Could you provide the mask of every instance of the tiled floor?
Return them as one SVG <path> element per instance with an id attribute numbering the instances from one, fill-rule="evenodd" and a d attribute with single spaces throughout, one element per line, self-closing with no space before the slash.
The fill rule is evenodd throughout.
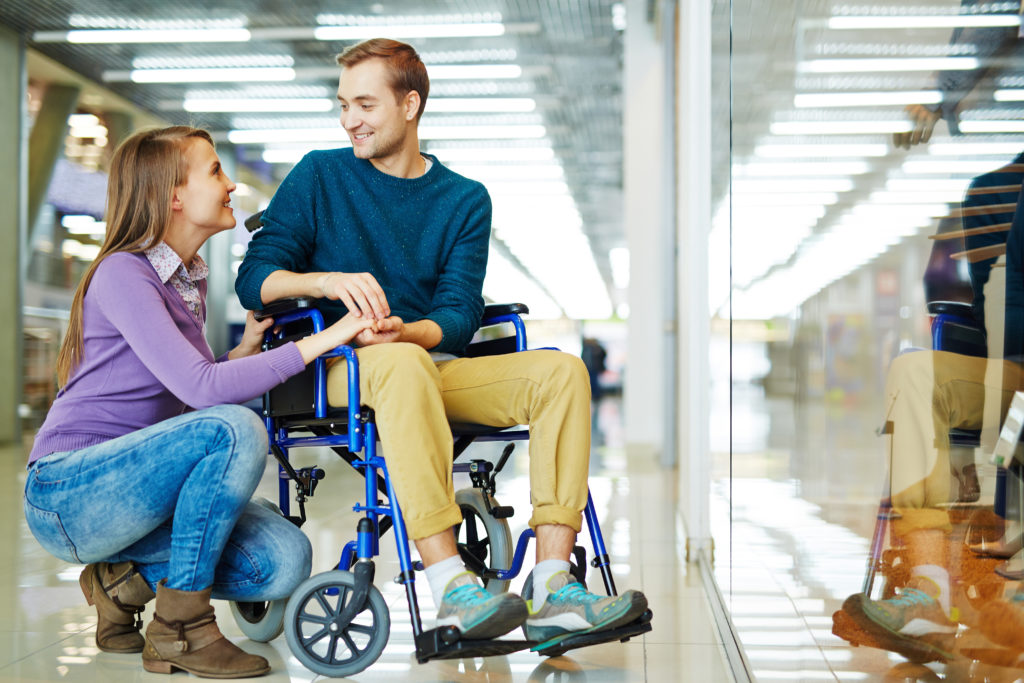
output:
<path id="1" fill-rule="evenodd" d="M 629 641 L 576 650 L 558 658 L 544 659 L 528 652 L 484 659 L 439 661 L 419 666 L 412 657 L 412 636 L 403 589 L 389 580 L 398 570 L 390 534 L 384 540 L 375 580 L 390 608 L 392 627 L 389 643 L 377 663 L 353 678 L 362 681 L 696 681 L 712 683 L 732 681 L 697 568 L 684 563 L 676 525 L 673 480 L 650 458 L 627 455 L 622 446 L 617 400 L 602 403 L 592 466 L 592 489 L 618 585 L 644 589 L 655 613 L 652 633 Z M 0 555 L 0 653 L 0 681 L 167 681 L 165 676 L 144 672 L 138 655 L 116 655 L 98 652 L 94 645 L 95 612 L 85 604 L 77 583 L 80 567 L 57 561 L 42 550 L 27 531 L 19 505 L 24 479 L 24 450 L 10 447 L 0 451 L 4 495 L 0 499 L 0 543 L 8 550 Z M 306 464 L 319 463 L 328 473 L 308 507 L 309 521 L 304 528 L 314 544 L 314 573 L 334 566 L 343 543 L 350 539 L 358 516 L 350 509 L 361 489 L 361 479 L 333 454 L 314 450 L 295 456 Z M 291 655 L 283 635 L 268 644 L 256 644 L 243 637 L 225 604 L 218 604 L 218 619 L 224 633 L 246 649 L 269 658 L 274 669 L 263 681 L 308 681 L 318 678 Z M 525 453 L 520 451 L 503 473 L 497 494 L 503 504 L 519 503 L 510 524 L 514 537 L 526 525 L 528 492 Z M 276 501 L 276 468 L 269 468 L 259 493 Z M 424 618 L 434 613 L 428 592 L 423 584 L 418 592 Z M 600 576 L 591 576 L 591 585 L 600 585 Z M 522 582 L 516 579 L 511 588 L 518 591 Z"/>

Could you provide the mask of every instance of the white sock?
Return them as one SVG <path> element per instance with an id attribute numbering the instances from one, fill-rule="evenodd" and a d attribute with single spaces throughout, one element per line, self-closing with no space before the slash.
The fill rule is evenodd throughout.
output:
<path id="1" fill-rule="evenodd" d="M 435 606 L 440 606 L 446 587 L 453 578 L 468 571 L 464 565 L 459 555 L 454 555 L 427 567 L 424 571 L 433 596 Z"/>
<path id="2" fill-rule="evenodd" d="M 569 561 L 556 560 L 555 559 L 538 562 L 532 572 L 533 585 L 532 608 L 534 612 L 540 609 L 549 593 L 547 589 L 548 580 L 556 573 L 562 571 L 568 572 L 570 568 Z"/>
<path id="3" fill-rule="evenodd" d="M 919 576 L 927 579 L 934 583 L 938 590 L 938 594 L 936 598 L 947 615 L 951 615 L 950 588 L 950 579 L 948 570 L 938 565 L 922 565 L 912 568 L 912 576 Z"/>

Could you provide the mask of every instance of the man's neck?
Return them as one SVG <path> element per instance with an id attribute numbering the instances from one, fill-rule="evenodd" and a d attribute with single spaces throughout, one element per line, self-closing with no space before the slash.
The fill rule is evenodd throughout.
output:
<path id="1" fill-rule="evenodd" d="M 418 140 L 413 140 L 413 144 L 407 145 L 398 153 L 387 157 L 368 159 L 375 168 L 383 173 L 396 177 L 410 179 L 420 177 L 426 173 L 426 162 L 419 150 Z"/>

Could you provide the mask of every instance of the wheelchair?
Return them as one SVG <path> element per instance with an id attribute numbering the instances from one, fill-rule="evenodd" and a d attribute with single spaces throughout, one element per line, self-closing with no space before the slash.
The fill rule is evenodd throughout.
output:
<path id="1" fill-rule="evenodd" d="M 401 570 L 394 581 L 404 586 L 412 624 L 417 661 L 502 655 L 530 648 L 538 651 L 538 642 L 510 639 L 464 640 L 456 627 L 423 628 L 415 588 L 415 573 L 424 567 L 412 558 L 401 511 L 393 491 L 384 458 L 377 454 L 377 430 L 372 410 L 360 403 L 358 362 L 354 349 L 346 344 L 316 359 L 305 371 L 264 395 L 262 412 L 267 426 L 271 453 L 279 463 L 279 511 L 299 526 L 306 520 L 305 503 L 326 475 L 320 467 L 296 467 L 288 457 L 291 448 L 316 446 L 330 448 L 365 477 L 364 497 L 351 508 L 360 514 L 354 538 L 343 547 L 336 568 L 306 579 L 286 601 L 232 603 L 231 609 L 239 627 L 250 639 L 265 643 L 284 631 L 291 651 L 311 672 L 332 677 L 350 676 L 368 668 L 380 657 L 389 639 L 390 619 L 387 603 L 374 585 L 375 569 L 373 558 L 379 554 L 381 536 L 392 529 Z M 451 424 L 454 441 L 454 472 L 468 473 L 472 486 L 455 493 L 464 518 L 456 531 L 458 550 L 467 567 L 481 577 L 491 594 L 503 592 L 522 569 L 532 530 L 524 530 L 514 546 L 507 521 L 514 509 L 497 504 L 494 480 L 509 459 L 517 440 L 528 439 L 528 429 Z M 265 350 L 324 329 L 323 317 L 312 298 L 282 300 L 257 313 L 257 318 L 274 317 L 276 331 L 266 335 Z M 512 326 L 514 334 L 470 344 L 468 357 L 526 350 L 526 332 L 521 316 L 529 311 L 524 304 L 486 306 L 481 327 Z M 648 609 L 635 622 L 612 630 L 568 636 L 538 652 L 543 656 L 559 656 L 570 649 L 630 638 L 650 631 L 652 614 Z M 593 552 L 591 566 L 599 570 L 608 595 L 617 593 L 593 501 L 589 494 L 584 514 Z M 329 408 L 326 397 L 327 359 L 342 356 L 348 361 L 348 407 Z M 481 459 L 459 462 L 459 457 L 475 441 L 508 441 L 496 463 Z M 585 585 L 586 549 L 576 545 L 570 567 L 575 578 Z M 299 515 L 292 515 L 288 491 L 294 486 Z"/>

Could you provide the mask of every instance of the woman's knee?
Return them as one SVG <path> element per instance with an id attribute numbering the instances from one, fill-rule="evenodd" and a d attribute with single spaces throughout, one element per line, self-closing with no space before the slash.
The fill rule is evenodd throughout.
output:
<path id="1" fill-rule="evenodd" d="M 234 457 L 261 464 L 265 462 L 265 457 L 268 451 L 268 439 L 266 427 L 261 418 L 252 410 L 246 407 L 237 405 L 222 405 L 209 408 L 202 411 L 210 419 L 219 438 L 225 440 L 229 445 Z"/>

